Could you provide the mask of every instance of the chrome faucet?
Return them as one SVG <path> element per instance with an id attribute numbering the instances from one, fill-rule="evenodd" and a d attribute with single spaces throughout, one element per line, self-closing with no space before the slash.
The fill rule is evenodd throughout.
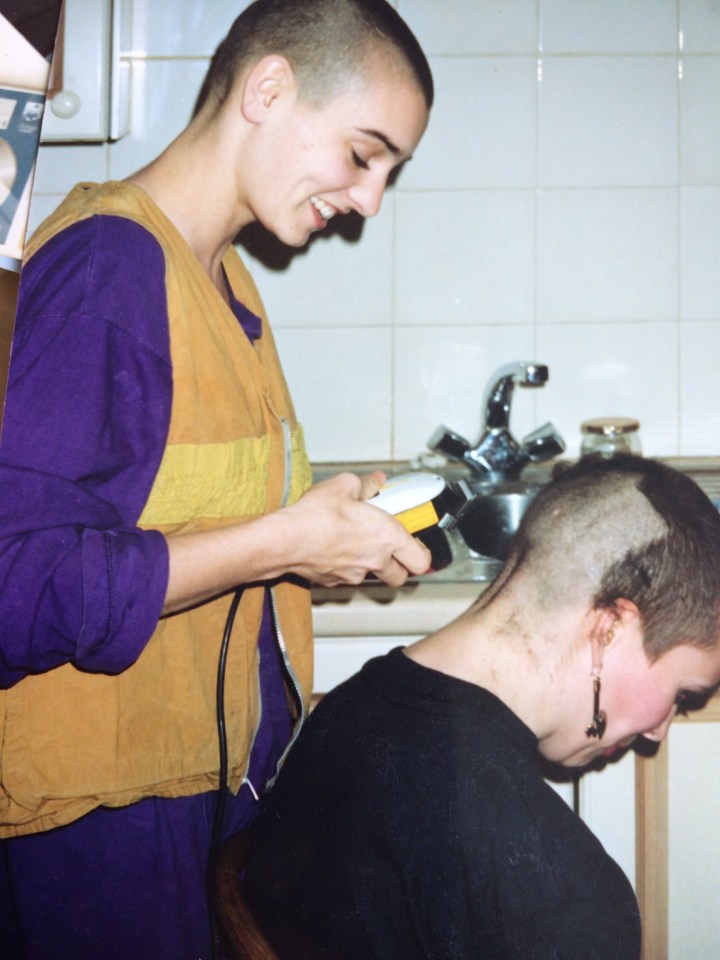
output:
<path id="1" fill-rule="evenodd" d="M 478 477 L 491 482 L 517 479 L 525 466 L 531 462 L 543 462 L 564 451 L 566 445 L 552 424 L 547 423 L 526 436 L 519 443 L 512 435 L 509 428 L 512 399 L 515 385 L 530 387 L 541 387 L 548 381 L 548 366 L 531 362 L 509 363 L 495 371 L 488 382 L 484 398 L 484 426 L 478 443 L 473 447 L 462 437 L 442 425 L 437 428 L 428 441 L 428 446 L 452 460 L 466 463 Z"/>

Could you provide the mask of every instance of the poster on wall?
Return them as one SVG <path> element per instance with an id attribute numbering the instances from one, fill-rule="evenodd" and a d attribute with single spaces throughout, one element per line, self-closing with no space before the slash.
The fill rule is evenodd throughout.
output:
<path id="1" fill-rule="evenodd" d="M 0 0 L 0 426 L 4 402 L 21 267 L 30 207 L 30 200 L 51 63 L 62 0 Z"/>

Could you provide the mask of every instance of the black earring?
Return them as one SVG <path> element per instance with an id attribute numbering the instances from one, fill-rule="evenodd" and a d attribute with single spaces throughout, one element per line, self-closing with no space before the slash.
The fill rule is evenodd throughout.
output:
<path id="1" fill-rule="evenodd" d="M 592 738 L 602 739 L 606 729 L 607 719 L 605 711 L 600 709 L 600 702 L 601 682 L 599 673 L 593 673 L 593 717 L 592 721 L 588 726 L 585 731 L 587 737 Z"/>

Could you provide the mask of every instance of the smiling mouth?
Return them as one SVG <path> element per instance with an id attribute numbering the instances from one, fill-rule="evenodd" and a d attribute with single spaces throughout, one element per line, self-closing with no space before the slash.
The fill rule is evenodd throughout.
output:
<path id="1" fill-rule="evenodd" d="M 325 221 L 329 221 L 338 211 L 333 207 L 326 203 L 316 196 L 311 196 L 310 201 L 319 214 Z"/>

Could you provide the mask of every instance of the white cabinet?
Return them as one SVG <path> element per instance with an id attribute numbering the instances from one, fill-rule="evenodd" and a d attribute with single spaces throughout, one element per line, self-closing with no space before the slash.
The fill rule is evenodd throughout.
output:
<path id="1" fill-rule="evenodd" d="M 652 920 L 644 960 L 715 960 L 720 954 L 720 791 L 720 697 L 716 696 L 704 710 L 674 722 L 667 740 L 654 760 L 646 761 L 648 775 L 638 797 L 638 857 L 645 874 L 644 890 L 640 890 L 641 906 Z"/>
<path id="2" fill-rule="evenodd" d="M 613 857 L 636 888 L 636 861 L 635 838 L 636 831 L 635 774 L 635 753 L 631 750 L 618 760 L 607 764 L 600 770 L 587 772 L 579 777 L 577 811 L 603 845 L 608 853 Z"/>
<path id="3" fill-rule="evenodd" d="M 668 746 L 668 899 L 669 903 L 668 920 L 669 960 L 715 960 L 720 954 L 720 794 L 720 723 L 677 723 L 671 730 Z"/>
<path id="4" fill-rule="evenodd" d="M 41 134 L 41 142 L 99 142 L 121 138 L 129 129 L 129 62 L 122 53 L 130 47 L 130 0 L 64 0 L 64 10 L 59 29 Z"/>

